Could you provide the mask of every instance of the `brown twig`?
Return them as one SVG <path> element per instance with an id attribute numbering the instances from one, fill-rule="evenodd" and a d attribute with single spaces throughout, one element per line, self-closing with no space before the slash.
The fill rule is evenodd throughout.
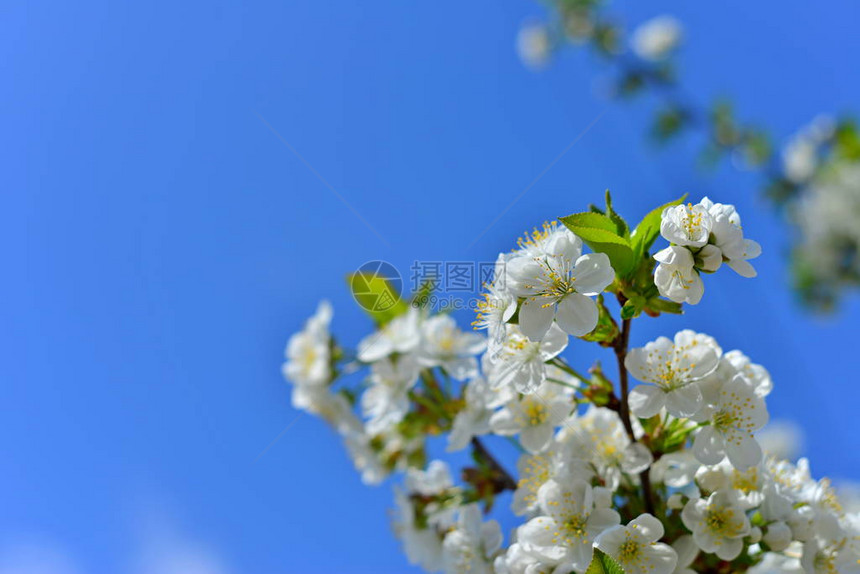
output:
<path id="1" fill-rule="evenodd" d="M 625 364 L 629 343 L 631 324 L 631 319 L 623 319 L 622 329 L 615 341 L 613 346 L 618 365 L 620 388 L 620 402 L 618 412 L 629 438 L 632 443 L 636 441 L 629 410 L 629 387 L 628 374 Z M 649 468 L 640 473 L 640 479 L 642 486 L 644 505 L 647 513 L 654 514 L 654 505 Z M 617 297 L 622 308 L 627 299 L 620 292 Z"/>
<path id="2" fill-rule="evenodd" d="M 500 464 L 477 437 L 472 437 L 471 442 L 472 446 L 479 455 L 490 467 L 499 478 L 497 484 L 502 490 L 515 490 L 517 487 L 517 482 Z"/>

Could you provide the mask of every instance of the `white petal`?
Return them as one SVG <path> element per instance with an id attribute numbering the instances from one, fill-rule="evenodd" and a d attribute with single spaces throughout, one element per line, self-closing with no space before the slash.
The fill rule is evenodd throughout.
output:
<path id="1" fill-rule="evenodd" d="M 678 562 L 678 555 L 672 547 L 663 543 L 655 543 L 646 549 L 645 552 L 650 560 L 656 563 L 656 567 L 650 566 L 649 572 L 656 574 L 668 574 L 673 573 Z"/>
<path id="2" fill-rule="evenodd" d="M 722 543 L 718 545 L 715 551 L 717 556 L 724 560 L 731 561 L 739 556 L 743 548 L 743 542 L 742 538 L 728 539 L 722 539 Z"/>
<path id="3" fill-rule="evenodd" d="M 639 385 L 632 390 L 629 394 L 629 403 L 631 412 L 641 418 L 649 418 L 659 413 L 665 404 L 666 394 L 661 390 L 655 386 L 649 385 Z"/>
<path id="4" fill-rule="evenodd" d="M 572 293 L 565 296 L 558 304 L 558 308 L 556 314 L 556 319 L 560 327 L 569 334 L 575 336 L 582 336 L 592 331 L 597 324 L 598 318 L 598 310 L 595 302 L 587 297 L 577 293 Z"/>
<path id="5" fill-rule="evenodd" d="M 476 357 L 463 357 L 443 362 L 441 366 L 445 369 L 450 376 L 459 381 L 471 378 L 478 374 L 477 361 Z"/>
<path id="6" fill-rule="evenodd" d="M 567 551 L 566 548 L 555 543 L 555 537 L 557 532 L 561 526 L 554 519 L 547 517 L 539 517 L 533 519 L 518 529 L 518 540 L 533 552 L 540 557 L 554 562 L 563 559 Z"/>
<path id="7" fill-rule="evenodd" d="M 559 355 L 568 345 L 568 336 L 557 324 L 553 323 L 545 335 L 540 344 L 540 349 L 541 357 L 545 362 Z"/>
<path id="8" fill-rule="evenodd" d="M 666 406 L 669 413 L 676 417 L 683 418 L 692 416 L 699 411 L 703 403 L 703 399 L 701 391 L 699 387 L 696 383 L 691 383 L 672 390 L 666 393 Z"/>
<path id="9" fill-rule="evenodd" d="M 686 302 L 690 304 L 697 304 L 700 302 L 704 292 L 704 284 L 698 272 L 693 271 L 689 281 L 686 296 Z"/>
<path id="10" fill-rule="evenodd" d="M 554 305 L 550 304 L 543 298 L 528 298 L 524 300 L 520 308 L 519 317 L 519 325 L 521 332 L 533 341 L 539 341 L 544 338 L 552 323 L 555 312 Z"/>
<path id="11" fill-rule="evenodd" d="M 592 511 L 586 525 L 587 532 L 591 535 L 596 537 L 600 533 L 620 523 L 620 516 L 617 511 L 607 508 L 600 508 Z"/>
<path id="12" fill-rule="evenodd" d="M 511 410 L 506 408 L 498 411 L 493 414 L 490 419 L 490 425 L 494 432 L 503 435 L 512 435 L 519 431 L 521 426 L 516 420 L 515 416 Z"/>
<path id="13" fill-rule="evenodd" d="M 574 279 L 574 286 L 577 292 L 587 295 L 596 295 L 602 292 L 607 286 L 611 284 L 615 277 L 615 273 L 608 257 L 605 253 L 592 253 L 581 256 L 577 259 L 571 274 Z"/>
<path id="14" fill-rule="evenodd" d="M 725 452 L 724 447 L 724 442 L 721 436 L 716 432 L 712 426 L 706 426 L 699 431 L 694 440 L 693 449 L 695 455 L 698 460 L 704 464 L 709 465 L 713 465 L 719 463 L 724 457 Z"/>
<path id="15" fill-rule="evenodd" d="M 652 515 L 646 512 L 630 522 L 629 526 L 635 525 L 643 537 L 650 542 L 655 542 L 664 536 L 664 528 L 662 523 Z"/>
<path id="16" fill-rule="evenodd" d="M 530 256 L 519 256 L 511 259 L 505 264 L 505 268 L 507 281 L 505 287 L 511 291 L 514 295 L 521 296 L 527 296 L 534 295 L 538 291 L 541 280 L 545 273 L 545 269 Z"/>
<path id="17" fill-rule="evenodd" d="M 382 332 L 376 332 L 366 337 L 359 343 L 357 357 L 361 362 L 370 363 L 376 361 L 386 356 L 392 352 L 393 346 L 389 338 L 383 335 Z"/>
<path id="18" fill-rule="evenodd" d="M 744 278 L 752 278 L 757 276 L 757 273 L 753 266 L 747 261 L 742 259 L 734 259 L 727 262 L 727 265 Z"/>
<path id="19" fill-rule="evenodd" d="M 527 427 L 522 430 L 520 434 L 520 442 L 527 451 L 532 454 L 537 454 L 545 450 L 552 441 L 554 428 L 548 424 L 543 424 L 537 426 Z"/>
<path id="20" fill-rule="evenodd" d="M 761 246 L 758 242 L 748 239 L 744 239 L 744 257 L 747 259 L 751 259 L 756 258 L 761 255 L 762 250 Z"/>
<path id="21" fill-rule="evenodd" d="M 738 442 L 732 441 L 727 441 L 725 447 L 726 453 L 732 465 L 740 471 L 744 471 L 758 464 L 762 458 L 762 449 L 756 440 L 752 436 L 744 434 L 738 437 Z"/>

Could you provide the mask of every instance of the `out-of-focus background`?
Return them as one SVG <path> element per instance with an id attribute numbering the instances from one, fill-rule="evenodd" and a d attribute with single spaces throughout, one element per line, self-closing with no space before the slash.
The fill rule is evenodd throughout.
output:
<path id="1" fill-rule="evenodd" d="M 346 289 L 344 276 L 366 261 L 380 258 L 398 266 L 407 281 L 413 261 L 491 261 L 529 227 L 600 201 L 604 188 L 612 188 L 617 209 L 632 220 L 684 192 L 738 205 L 746 233 L 764 246 L 755 281 L 727 271 L 706 278 L 706 299 L 683 317 L 637 321 L 634 345 L 685 326 L 714 335 L 725 349 L 739 348 L 771 371 L 776 388 L 767 401 L 773 418 L 794 420 L 803 428 L 814 474 L 845 480 L 860 477 L 857 424 L 856 344 L 860 306 L 855 295 L 845 300 L 837 314 L 822 319 L 800 309 L 787 285 L 787 230 L 747 176 L 725 165 L 709 177 L 696 168 L 693 145 L 679 144 L 659 154 L 643 143 L 644 105 L 616 106 L 599 97 L 599 65 L 583 52 L 565 52 L 543 73 L 525 69 L 513 48 L 520 24 L 544 12 L 533 1 L 410 2 L 156 2 L 10 2 L 0 9 L 2 158 L 2 343 L 0 347 L 0 573 L 81 574 L 411 572 L 387 522 L 392 488 L 362 486 L 337 437 L 320 421 L 292 410 L 280 369 L 285 341 L 323 297 L 335 305 L 334 333 L 352 346 L 371 326 Z M 616 1 L 631 25 L 668 10 L 685 23 L 686 43 L 680 63 L 690 91 L 706 99 L 727 91 L 749 116 L 765 119 L 779 138 L 821 111 L 839 112 L 858 105 L 858 6 L 852 2 L 708 3 Z M 567 356 L 581 367 L 592 357 L 572 347 Z"/>

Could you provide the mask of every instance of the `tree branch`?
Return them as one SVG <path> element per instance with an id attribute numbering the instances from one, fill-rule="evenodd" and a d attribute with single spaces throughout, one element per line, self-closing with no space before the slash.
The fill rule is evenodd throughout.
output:
<path id="1" fill-rule="evenodd" d="M 629 387 L 628 374 L 625 364 L 629 343 L 631 324 L 631 319 L 624 319 L 622 323 L 622 329 L 613 346 L 618 365 L 620 386 L 620 403 L 618 412 L 629 438 L 631 442 L 637 442 L 633 428 L 629 410 Z M 644 505 L 647 512 L 653 515 L 654 511 L 653 495 L 650 480 L 650 469 L 646 469 L 640 473 L 640 479 L 642 486 Z M 618 300 L 622 307 L 626 301 L 625 297 L 619 293 Z"/>
<path id="2" fill-rule="evenodd" d="M 472 446 L 479 455 L 490 467 L 498 477 L 497 486 L 504 490 L 515 490 L 517 487 L 517 482 L 501 465 L 477 437 L 472 437 L 471 442 Z"/>

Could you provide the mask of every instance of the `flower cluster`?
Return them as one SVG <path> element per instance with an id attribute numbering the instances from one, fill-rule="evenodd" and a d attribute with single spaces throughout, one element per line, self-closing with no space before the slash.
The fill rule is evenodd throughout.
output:
<path id="1" fill-rule="evenodd" d="M 744 238 L 740 218 L 734 206 L 715 203 L 704 197 L 697 205 L 690 204 L 667 207 L 662 213 L 660 229 L 661 235 L 672 244 L 654 255 L 659 264 L 655 271 L 655 282 L 661 295 L 676 302 L 699 303 L 704 292 L 704 285 L 700 273 L 714 273 L 724 263 L 743 277 L 754 277 L 757 273 L 747 260 L 760 256 L 761 248 L 757 242 Z"/>
<path id="2" fill-rule="evenodd" d="M 843 507 L 828 480 L 813 481 L 805 458 L 794 463 L 774 457 L 757 437 L 769 419 L 765 400 L 774 386 L 768 371 L 737 350 L 725 352 L 713 337 L 686 329 L 630 349 L 631 326 L 638 316 L 680 312 L 681 302 L 698 303 L 703 293 L 700 274 L 715 271 L 724 263 L 745 277 L 755 275 L 747 260 L 760 254 L 758 244 L 744 238 L 735 207 L 704 200 L 695 205 L 676 202 L 652 211 L 632 231 L 607 198 L 606 209 L 570 215 L 527 234 L 512 252 L 501 253 L 471 331 L 461 330 L 450 315 L 433 315 L 418 305 L 404 305 L 391 316 L 372 315 L 378 328 L 358 343 L 355 353 L 342 349 L 329 333 L 332 310 L 326 302 L 288 344 L 284 374 L 293 385 L 293 405 L 324 418 L 342 437 L 364 482 L 375 485 L 398 470 L 404 477 L 395 488 L 394 529 L 410 562 L 430 571 L 451 574 L 526 574 L 619 571 L 631 574 L 668 574 L 698 572 L 805 572 L 809 574 L 860 572 L 860 514 Z M 612 350 L 619 368 L 614 382 L 598 361 L 581 373 L 562 354 L 575 345 L 580 355 L 595 344 Z M 445 435 L 446 452 L 470 449 L 473 463 L 455 475 L 426 439 Z M 499 522 L 484 518 L 503 491 L 512 493 L 510 512 L 522 521 L 505 537 Z M 517 459 L 514 473 L 487 446 L 506 446 L 511 441 L 506 461 Z M 650 249 L 659 234 L 672 244 L 651 255 Z M 610 298 L 618 301 L 616 320 Z M 349 382 L 363 372 L 358 385 Z"/>
<path id="3" fill-rule="evenodd" d="M 517 49 L 523 63 L 532 69 L 546 68 L 554 53 L 570 45 L 595 51 L 603 62 L 602 93 L 625 102 L 645 93 L 656 103 L 648 133 L 659 144 L 686 134 L 697 134 L 696 141 L 705 141 L 701 153 L 702 164 L 711 165 L 726 159 L 741 169 L 759 170 L 764 194 L 795 231 L 791 260 L 796 289 L 804 303 L 816 310 L 830 310 L 844 290 L 860 287 L 860 240 L 855 223 L 860 212 L 860 132 L 852 116 L 834 117 L 821 115 L 792 135 L 780 151 L 772 136 L 755 123 L 739 118 L 730 101 L 724 98 L 711 103 L 695 101 L 682 85 L 678 55 L 686 34 L 682 23 L 671 15 L 657 15 L 628 30 L 622 14 L 612 12 L 609 3 L 586 0 L 551 0 L 546 22 L 528 21 L 517 35 Z M 681 252 L 665 252 L 666 264 L 685 270 L 690 267 L 689 257 Z M 690 273 L 686 280 L 692 282 L 684 292 L 693 298 L 701 283 Z M 682 279 L 676 278 L 675 290 L 682 289 Z M 689 297 L 675 300 L 692 302 Z"/>

